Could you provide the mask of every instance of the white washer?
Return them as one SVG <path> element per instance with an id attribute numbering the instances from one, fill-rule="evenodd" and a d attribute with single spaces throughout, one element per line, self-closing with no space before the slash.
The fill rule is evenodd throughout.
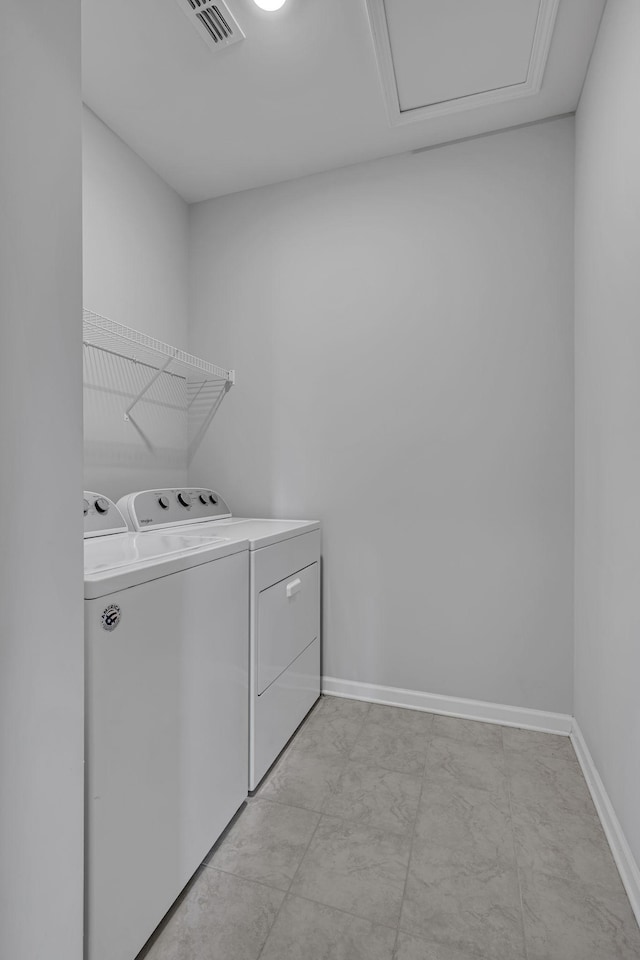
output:
<path id="1" fill-rule="evenodd" d="M 248 538 L 250 549 L 250 640 L 249 789 L 253 791 L 320 695 L 320 524 L 316 521 L 300 521 L 234 518 L 222 497 L 213 490 L 198 488 L 142 491 L 123 497 L 118 504 L 131 528 L 140 531 L 164 529 L 185 535 L 212 534 L 232 540 Z"/>
<path id="2" fill-rule="evenodd" d="M 89 960 L 133 960 L 246 797 L 248 670 L 248 541 L 221 540 L 212 536 L 190 537 L 131 533 L 114 503 L 98 494 L 85 492 L 86 787 L 86 950 Z"/>

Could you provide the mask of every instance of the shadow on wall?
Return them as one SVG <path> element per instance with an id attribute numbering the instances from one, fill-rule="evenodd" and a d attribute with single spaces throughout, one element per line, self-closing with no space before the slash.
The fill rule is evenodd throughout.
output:
<path id="1" fill-rule="evenodd" d="M 188 448 L 187 452 L 189 465 L 203 440 L 216 413 L 230 385 L 228 382 L 213 381 L 197 383 L 186 383 L 187 403 L 188 435 Z"/>

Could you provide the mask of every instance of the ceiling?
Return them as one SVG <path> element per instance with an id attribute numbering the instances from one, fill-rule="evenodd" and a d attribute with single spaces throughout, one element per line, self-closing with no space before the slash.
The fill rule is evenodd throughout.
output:
<path id="1" fill-rule="evenodd" d="M 560 0 L 554 27 L 555 0 L 367 0 L 288 0 L 278 13 L 265 13 L 250 0 L 226 0 L 247 39 L 222 49 L 210 49 L 173 0 L 83 0 L 83 94 L 85 102 L 187 201 L 191 202 L 575 111 L 605 0 Z"/>

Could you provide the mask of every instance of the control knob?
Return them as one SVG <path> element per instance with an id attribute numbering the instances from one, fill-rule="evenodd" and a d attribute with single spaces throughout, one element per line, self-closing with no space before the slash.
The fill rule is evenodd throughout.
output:
<path id="1" fill-rule="evenodd" d="M 201 493 L 198 498 L 201 504 L 205 505 L 207 502 L 207 497 L 206 495 Z"/>
<path id="2" fill-rule="evenodd" d="M 168 509 L 170 504 L 168 496 L 163 495 L 158 498 L 158 502 L 159 506 L 163 509 Z"/>
<path id="3" fill-rule="evenodd" d="M 210 500 L 211 504 L 216 505 L 218 502 L 218 498 L 211 494 L 209 497 L 209 502 Z"/>
<path id="4" fill-rule="evenodd" d="M 100 497 L 96 499 L 94 504 L 96 511 L 100 514 L 106 514 L 109 509 L 109 502 L 105 497 Z"/>
<path id="5" fill-rule="evenodd" d="M 178 501 L 182 506 L 187 507 L 191 506 L 192 501 L 190 493 L 185 492 L 180 492 L 177 497 Z"/>

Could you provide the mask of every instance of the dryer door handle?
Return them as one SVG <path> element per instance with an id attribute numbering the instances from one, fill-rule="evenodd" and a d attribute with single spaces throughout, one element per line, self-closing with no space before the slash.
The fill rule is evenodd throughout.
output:
<path id="1" fill-rule="evenodd" d="M 286 586 L 286 595 L 288 599 L 293 596 L 300 590 L 302 581 L 299 577 L 290 582 Z"/>

